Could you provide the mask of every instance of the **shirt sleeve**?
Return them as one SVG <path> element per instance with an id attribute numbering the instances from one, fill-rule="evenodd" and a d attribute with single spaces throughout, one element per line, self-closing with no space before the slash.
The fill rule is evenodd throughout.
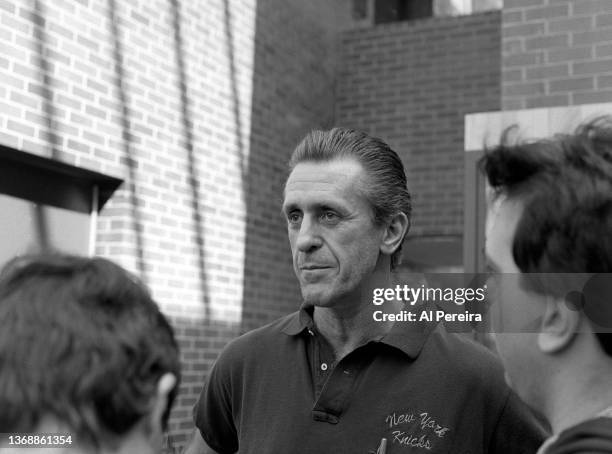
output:
<path id="1" fill-rule="evenodd" d="M 543 422 L 535 416 L 531 410 L 521 401 L 514 391 L 509 390 L 505 403 L 500 414 L 491 440 L 489 454 L 535 454 L 548 435 Z"/>
<path id="2" fill-rule="evenodd" d="M 223 352 L 213 367 L 194 408 L 194 421 L 204 440 L 209 447 L 221 454 L 231 454 L 238 451 L 238 438 L 234 418 L 232 402 L 233 398 L 231 391 L 232 387 L 230 360 Z"/>

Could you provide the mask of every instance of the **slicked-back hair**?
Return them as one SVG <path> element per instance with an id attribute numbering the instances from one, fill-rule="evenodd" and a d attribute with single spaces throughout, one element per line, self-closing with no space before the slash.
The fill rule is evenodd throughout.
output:
<path id="1" fill-rule="evenodd" d="M 177 345 L 172 328 L 142 284 L 133 276 L 117 265 L 103 258 L 88 258 L 65 255 L 44 255 L 17 258 L 8 263 L 0 274 L 0 426 L 3 432 L 30 432 L 47 416 L 64 424 L 81 443 L 97 448 L 104 446 L 114 447 L 119 439 L 150 413 L 160 377 L 168 372 L 177 376 L 177 384 L 168 396 L 168 404 L 162 423 L 166 425 L 171 404 L 177 393 L 180 368 Z"/>
<path id="2" fill-rule="evenodd" d="M 383 140 L 352 129 L 337 127 L 327 131 L 315 130 L 307 134 L 294 150 L 289 163 L 289 169 L 293 170 L 298 163 L 305 162 L 324 162 L 339 159 L 350 158 L 354 159 L 362 165 L 366 173 L 367 183 L 363 190 L 363 194 L 369 202 L 373 212 L 373 219 L 377 226 L 390 220 L 392 216 L 403 212 L 410 222 L 411 212 L 411 196 L 408 190 L 404 167 L 397 153 L 388 146 Z M 402 240 L 401 244 L 391 257 L 391 270 L 395 269 L 401 259 Z"/>
<path id="3" fill-rule="evenodd" d="M 512 247 L 513 259 L 522 273 L 612 273 L 612 117 L 601 117 L 578 127 L 574 134 L 557 135 L 551 139 L 511 144 L 509 138 L 511 131 L 506 130 L 501 145 L 487 151 L 479 163 L 494 191 L 521 201 L 523 208 L 523 214 L 517 226 Z M 558 297 L 566 297 L 566 289 L 556 279 L 548 284 L 541 282 L 530 289 Z M 597 332 L 597 336 L 606 353 L 612 356 L 612 334 Z M 612 300 L 607 300 L 607 304 L 612 304 Z"/>

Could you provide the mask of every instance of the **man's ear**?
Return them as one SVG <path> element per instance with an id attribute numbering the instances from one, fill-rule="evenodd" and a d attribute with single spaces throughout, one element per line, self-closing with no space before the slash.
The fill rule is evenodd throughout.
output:
<path id="1" fill-rule="evenodd" d="M 169 401 L 169 395 L 176 385 L 177 379 L 175 375 L 171 373 L 165 373 L 158 381 L 155 401 L 150 416 L 150 420 L 154 426 L 153 429 L 162 432 L 164 428 L 165 421 L 163 419 L 167 409 Z"/>
<path id="2" fill-rule="evenodd" d="M 538 335 L 538 346 L 543 353 L 552 354 L 560 352 L 570 346 L 578 332 L 581 322 L 582 314 L 581 312 L 570 308 L 560 300 L 550 298 L 546 302 L 546 308 L 543 314 Z"/>
<path id="3" fill-rule="evenodd" d="M 409 220 L 405 213 L 401 212 L 394 215 L 388 223 L 382 238 L 380 249 L 382 253 L 389 255 L 393 254 L 399 247 L 410 226 Z"/>

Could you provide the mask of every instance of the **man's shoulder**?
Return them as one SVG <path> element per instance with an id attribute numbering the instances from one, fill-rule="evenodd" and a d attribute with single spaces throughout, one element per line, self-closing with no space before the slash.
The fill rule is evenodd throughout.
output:
<path id="1" fill-rule="evenodd" d="M 268 352 L 271 348 L 276 349 L 285 340 L 289 340 L 291 337 L 283 331 L 295 322 L 299 312 L 294 312 L 271 322 L 263 326 L 256 328 L 241 335 L 228 343 L 222 352 L 221 356 L 232 357 L 242 357 L 246 355 L 251 355 L 263 352 Z"/>

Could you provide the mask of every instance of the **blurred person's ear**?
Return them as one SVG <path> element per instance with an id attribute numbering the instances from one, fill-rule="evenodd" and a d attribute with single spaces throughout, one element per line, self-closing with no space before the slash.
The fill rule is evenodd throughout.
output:
<path id="1" fill-rule="evenodd" d="M 151 411 L 148 418 L 148 437 L 152 446 L 158 447 L 162 445 L 163 438 L 163 434 L 165 430 L 165 423 L 164 418 L 167 413 L 170 395 L 177 383 L 177 379 L 175 375 L 168 372 L 161 376 L 158 381 L 156 394 L 153 399 Z"/>
<path id="2" fill-rule="evenodd" d="M 542 316 L 538 338 L 538 347 L 543 353 L 550 354 L 560 353 L 571 345 L 580 328 L 582 313 L 569 307 L 561 301 L 550 298 L 546 303 L 546 308 Z"/>
<path id="3" fill-rule="evenodd" d="M 166 412 L 168 407 L 170 395 L 177 383 L 177 379 L 175 375 L 169 372 L 162 375 L 158 381 L 156 399 L 151 414 L 152 420 L 161 427 L 163 428 L 165 424 L 163 420 L 164 415 Z"/>

